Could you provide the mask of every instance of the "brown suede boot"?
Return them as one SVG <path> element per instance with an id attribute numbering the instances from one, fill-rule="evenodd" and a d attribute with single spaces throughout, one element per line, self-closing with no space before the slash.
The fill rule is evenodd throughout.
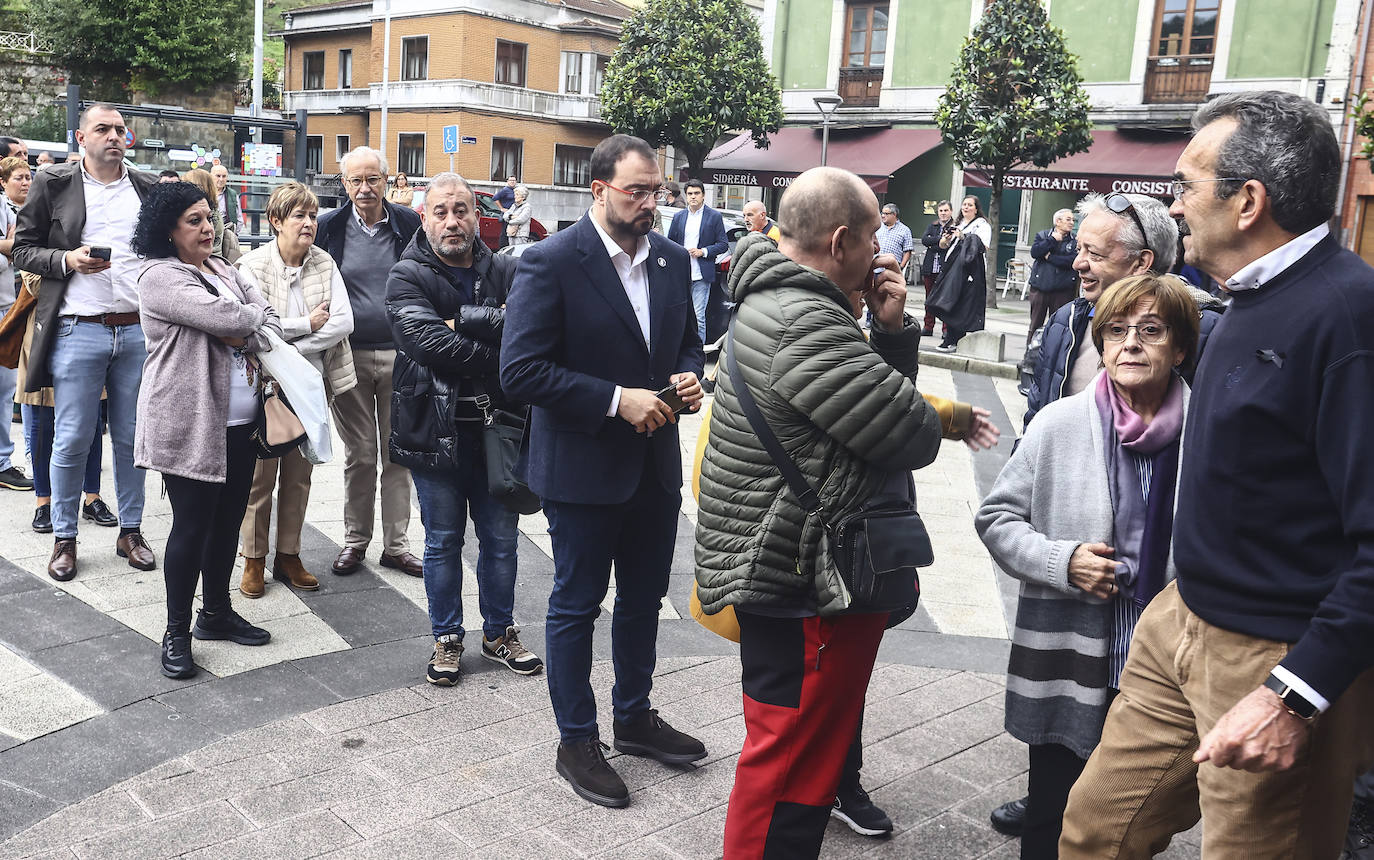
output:
<path id="1" fill-rule="evenodd" d="M 318 580 L 304 568 L 299 556 L 277 553 L 274 560 L 273 571 L 273 578 L 282 581 L 287 581 L 292 586 L 301 590 L 316 590 L 320 587 Z"/>
<path id="2" fill-rule="evenodd" d="M 258 558 L 244 557 L 244 569 L 239 589 L 244 596 L 250 598 L 259 598 L 264 595 L 265 587 L 264 579 L 265 565 L 265 558 Z"/>

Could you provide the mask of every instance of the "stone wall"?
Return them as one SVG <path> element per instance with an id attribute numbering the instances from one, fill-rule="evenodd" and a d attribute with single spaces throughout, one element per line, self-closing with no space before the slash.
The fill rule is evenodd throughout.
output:
<path id="1" fill-rule="evenodd" d="M 45 107 L 52 104 L 53 100 L 64 96 L 67 82 L 67 71 L 50 66 L 51 54 L 0 48 L 0 124 L 1 134 L 8 134 L 19 124 L 34 117 Z"/>

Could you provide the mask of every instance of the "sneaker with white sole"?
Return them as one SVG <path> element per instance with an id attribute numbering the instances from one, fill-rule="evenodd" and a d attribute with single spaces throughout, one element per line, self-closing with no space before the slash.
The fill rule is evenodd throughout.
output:
<path id="1" fill-rule="evenodd" d="M 464 647 L 454 634 L 439 637 L 435 642 L 434 652 L 427 666 L 426 678 L 429 683 L 442 686 L 453 686 L 458 683 L 461 670 L 460 660 Z"/>
<path id="2" fill-rule="evenodd" d="M 871 837 L 883 837 L 892 833 L 894 827 L 892 822 L 885 812 L 874 804 L 865 790 L 858 783 L 851 786 L 840 786 L 830 814 L 844 823 L 858 834 Z"/>
<path id="3" fill-rule="evenodd" d="M 519 627 L 509 626 L 504 635 L 494 640 L 487 640 L 484 636 L 482 644 L 482 655 L 489 660 L 504 665 L 516 674 L 531 675 L 538 673 L 543 667 L 542 660 L 523 646 L 518 637 Z"/>

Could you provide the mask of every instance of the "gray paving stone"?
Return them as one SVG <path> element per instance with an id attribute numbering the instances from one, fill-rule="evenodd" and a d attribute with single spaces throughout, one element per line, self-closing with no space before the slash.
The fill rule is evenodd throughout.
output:
<path id="1" fill-rule="evenodd" d="M 978 793 L 954 805 L 951 810 L 976 822 L 986 822 L 994 809 L 1006 802 L 1025 796 L 1027 789 L 1027 774 L 1023 773 L 1010 779 L 983 789 Z"/>
<path id="2" fill-rule="evenodd" d="M 272 750 L 269 757 L 279 763 L 291 779 L 373 759 L 411 747 L 414 741 L 392 723 L 383 723 L 346 731 L 323 737 L 303 721 L 299 721 L 305 727 L 298 736 Z"/>
<path id="3" fill-rule="evenodd" d="M 652 836 L 640 838 L 625 844 L 619 845 L 596 856 L 613 857 L 617 860 L 692 860 L 673 851 L 665 844 Z"/>
<path id="4" fill-rule="evenodd" d="M 125 626 L 61 590 L 44 588 L 0 595 L 0 617 L 6 620 L 0 630 L 0 640 L 26 656 L 48 648 L 129 630 Z M 56 625 L 53 619 L 62 619 L 62 623 Z"/>
<path id="5" fill-rule="evenodd" d="M 389 586 L 380 585 L 365 594 L 322 590 L 302 599 L 311 610 L 322 619 L 353 648 L 412 637 L 417 633 L 430 629 L 427 617 L 417 606 Z"/>
<path id="6" fill-rule="evenodd" d="M 980 828 L 975 823 L 953 813 L 945 813 L 895 837 L 889 841 L 870 850 L 866 856 L 881 857 L 927 858 L 931 860 L 960 860 L 976 858 L 1001 845 L 1005 839 L 990 828 Z"/>
<path id="7" fill-rule="evenodd" d="M 502 854 L 515 858 L 528 858 L 528 860 L 564 860 L 564 858 L 577 858 L 588 856 L 578 848 L 564 841 L 561 834 L 555 827 L 548 826 L 522 832 L 509 838 L 500 848 Z"/>
<path id="8" fill-rule="evenodd" d="M 218 680 L 213 683 L 181 689 L 157 696 L 155 700 L 206 725 L 223 728 L 225 734 L 263 725 L 271 721 L 321 707 L 339 700 L 338 696 L 289 663 L 272 665 Z"/>
<path id="9" fill-rule="evenodd" d="M 659 709 L 661 716 L 679 730 L 690 733 L 697 728 L 715 723 L 742 714 L 743 706 L 742 694 L 736 681 L 735 685 L 708 690 L 687 699 L 665 705 Z"/>
<path id="10" fill-rule="evenodd" d="M 734 776 L 739 754 L 733 750 L 730 755 L 702 766 L 693 771 L 686 771 L 651 787 L 652 791 L 663 795 L 692 809 L 697 809 L 727 802 L 734 783 Z"/>
<path id="11" fill-rule="evenodd" d="M 393 785 L 403 786 L 432 776 L 454 772 L 509 753 L 509 749 L 485 734 L 485 728 L 477 728 L 446 735 L 373 758 L 369 762 L 369 768 Z M 485 789 L 487 793 L 501 790 L 500 785 Z"/>
<path id="12" fill-rule="evenodd" d="M 0 558 L 0 596 L 21 593 L 47 587 L 40 579 L 8 561 Z"/>
<path id="13" fill-rule="evenodd" d="M 165 817 L 181 811 L 231 797 L 290 779 L 290 773 L 270 756 L 257 756 L 220 765 L 204 770 L 194 770 L 163 779 L 139 783 L 130 787 L 129 793 L 156 818 Z"/>
<path id="14" fill-rule="evenodd" d="M 430 703 L 410 690 L 401 688 L 334 704 L 302 714 L 302 718 L 323 733 L 336 734 L 431 708 Z"/>
<path id="15" fill-rule="evenodd" d="M 260 860 L 265 857 L 274 860 L 302 860 L 361 841 L 359 835 L 336 816 L 327 811 L 316 811 L 287 820 L 268 828 L 243 835 L 225 842 L 214 844 L 185 855 L 186 860 Z"/>
<path id="16" fill-rule="evenodd" d="M 720 858 L 723 853 L 723 836 L 727 807 L 723 804 L 700 811 L 673 825 L 654 833 L 654 839 L 680 855 L 693 858 Z"/>
<path id="17" fill-rule="evenodd" d="M 426 741 L 456 734 L 487 725 L 509 715 L 512 704 L 485 685 L 461 684 L 451 688 L 431 687 L 427 684 L 425 689 L 415 689 L 416 693 L 431 703 L 431 708 L 389 721 L 415 740 Z"/>
<path id="18" fill-rule="evenodd" d="M 229 762 L 266 754 L 291 743 L 301 743 L 311 734 L 318 734 L 313 727 L 298 717 L 294 717 L 241 731 L 188 754 L 185 758 L 191 767 L 206 769 Z"/>
<path id="19" fill-rule="evenodd" d="M 498 795 L 515 788 L 540 784 L 546 781 L 555 773 L 556 744 L 527 748 L 469 765 L 461 769 L 462 776 L 480 783 L 491 795 Z"/>
<path id="20" fill-rule="evenodd" d="M 410 685 L 423 680 L 425 666 L 432 649 L 433 639 L 426 634 L 306 658 L 295 661 L 296 666 L 342 699 L 349 699 Z"/>
<path id="21" fill-rule="evenodd" d="M 329 860 L 407 860 L 411 858 L 452 858 L 472 856 L 472 847 L 435 821 L 429 821 L 388 834 L 376 839 L 356 843 L 320 856 Z"/>
<path id="22" fill-rule="evenodd" d="M 60 802 L 28 789 L 0 780 L 0 839 L 4 839 L 37 822 L 61 810 L 63 806 Z M 7 849 L 9 842 L 0 843 L 0 857 L 24 856 L 19 853 L 9 853 Z"/>
<path id="23" fill-rule="evenodd" d="M 116 632 L 44 649 L 29 656 L 31 662 L 58 677 L 104 708 L 112 710 L 149 697 L 185 687 L 187 682 L 167 678 L 157 669 L 158 645 L 139 633 L 126 628 Z M 208 675 L 201 680 L 210 680 Z"/>
<path id="24" fill-rule="evenodd" d="M 980 792 L 980 787 L 936 767 L 927 767 L 904 776 L 896 781 L 875 787 L 871 783 L 869 791 L 873 801 L 886 811 L 900 831 L 908 830 L 950 810 Z M 981 820 L 986 824 L 987 820 L 984 816 Z"/>
<path id="25" fill-rule="evenodd" d="M 1006 669 L 1010 646 L 1006 639 L 967 636 L 898 629 L 886 631 L 878 656 L 879 661 L 903 663 L 961 670 L 973 669 L 995 673 Z"/>
<path id="26" fill-rule="evenodd" d="M 534 830 L 557 821 L 556 829 L 561 829 L 566 821 L 587 814 L 590 808 L 600 809 L 576 796 L 560 778 L 554 777 L 511 791 L 505 792 L 479 800 L 437 818 L 447 829 L 477 849 L 491 845 L 495 852 L 505 856 L 511 839 L 523 831 Z"/>
<path id="27" fill-rule="evenodd" d="M 939 763 L 940 769 L 980 786 L 988 786 L 1005 781 L 1025 771 L 1027 767 L 1027 753 L 1025 745 L 1005 733 L 969 748 Z"/>
<path id="28" fill-rule="evenodd" d="M 257 826 L 261 827 L 337 803 L 341 803 L 378 794 L 390 788 L 383 780 L 368 769 L 364 763 L 322 772 L 246 793 L 232 798 L 236 807 Z"/>
<path id="29" fill-rule="evenodd" d="M 658 790 L 657 785 L 630 794 L 630 807 L 622 809 L 612 809 L 585 803 L 586 808 L 556 822 L 551 827 L 566 841 L 587 853 L 603 852 L 639 837 L 655 833 L 692 816 L 696 804 L 687 805 Z"/>
<path id="30" fill-rule="evenodd" d="M 361 799 L 331 806 L 331 811 L 357 833 L 367 839 L 372 839 L 382 834 L 409 827 L 481 801 L 488 797 L 485 788 L 454 773 L 449 773 L 412 783 Z"/>
<path id="31" fill-rule="evenodd" d="M 921 726 L 917 726 L 875 743 L 865 743 L 864 754 L 864 773 L 871 785 L 882 785 L 895 780 L 906 774 L 947 758 L 963 750 L 962 746 Z"/>
<path id="32" fill-rule="evenodd" d="M 551 706 L 540 710 L 518 715 L 486 726 L 484 732 L 485 736 L 511 749 L 517 749 L 556 742 L 561 739 Z"/>
<path id="33" fill-rule="evenodd" d="M 1003 732 L 1004 713 L 999 701 L 984 700 L 931 719 L 925 726 L 955 741 L 971 746 L 997 736 Z"/>
<path id="34" fill-rule="evenodd" d="M 75 846 L 75 853 L 83 860 L 109 860 L 175 856 L 207 846 L 223 843 L 252 829 L 248 821 L 227 802 L 222 801 L 165 818 L 103 835 Z"/>

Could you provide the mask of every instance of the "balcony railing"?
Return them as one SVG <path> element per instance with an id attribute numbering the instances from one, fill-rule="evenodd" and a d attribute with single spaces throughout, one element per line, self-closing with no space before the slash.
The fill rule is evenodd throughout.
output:
<path id="1" fill-rule="evenodd" d="M 388 101 L 391 108 L 451 106 L 501 109 L 542 116 L 563 121 L 601 122 L 601 108 L 599 98 L 588 96 L 552 93 L 520 87 L 463 80 L 432 80 L 393 83 L 388 86 Z M 371 88 L 371 101 L 373 105 L 381 104 L 381 84 L 374 83 Z"/>
<path id="2" fill-rule="evenodd" d="M 839 73 L 838 94 L 843 100 L 844 106 L 878 106 L 882 86 L 883 68 L 840 68 Z"/>
<path id="3" fill-rule="evenodd" d="M 0 49 L 14 50 L 32 53 L 51 53 L 51 46 L 44 41 L 39 39 L 35 33 L 25 32 L 0 31 Z"/>
<path id="4" fill-rule="evenodd" d="M 1189 55 L 1185 56 L 1160 56 L 1148 58 L 1145 81 L 1144 102 L 1148 104 L 1181 103 L 1199 103 L 1205 100 L 1210 88 L 1210 82 L 1214 61 L 1214 55 Z"/>
<path id="5" fill-rule="evenodd" d="M 356 89 L 335 89 L 299 90 L 287 92 L 285 102 L 288 110 L 305 109 L 311 112 L 326 112 L 344 109 L 364 110 L 369 106 L 370 93 L 368 89 Z"/>

